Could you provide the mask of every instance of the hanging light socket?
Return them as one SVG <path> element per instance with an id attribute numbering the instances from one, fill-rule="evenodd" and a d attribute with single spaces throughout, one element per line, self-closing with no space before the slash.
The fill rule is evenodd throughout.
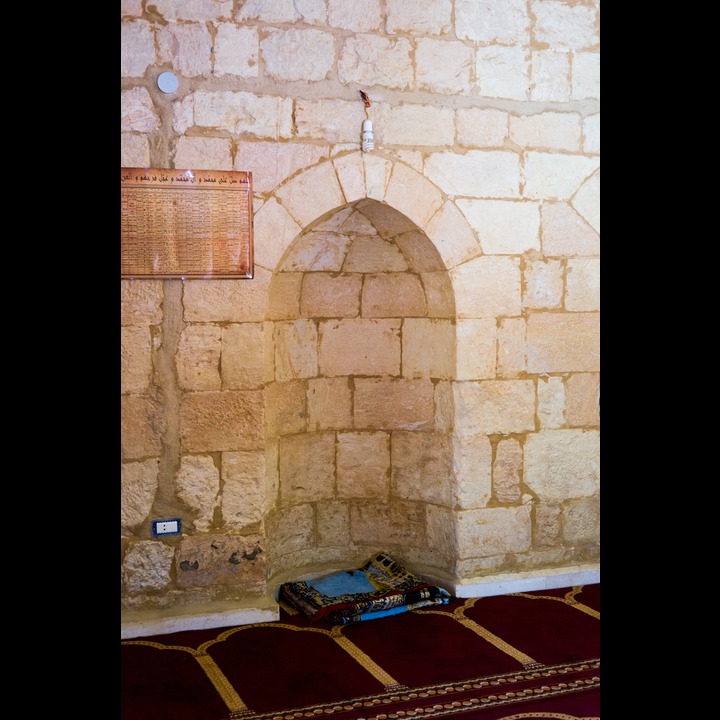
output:
<path id="1" fill-rule="evenodd" d="M 374 149 L 374 137 L 373 133 L 372 120 L 367 119 L 363 121 L 362 132 L 362 151 L 365 152 L 370 151 Z"/>

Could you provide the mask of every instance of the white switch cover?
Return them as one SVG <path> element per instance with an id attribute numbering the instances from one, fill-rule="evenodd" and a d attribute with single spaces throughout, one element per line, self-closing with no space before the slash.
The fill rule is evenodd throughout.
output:
<path id="1" fill-rule="evenodd" d="M 158 535 L 179 534 L 181 531 L 181 522 L 179 518 L 171 519 L 153 521 L 153 535 L 157 536 Z"/>

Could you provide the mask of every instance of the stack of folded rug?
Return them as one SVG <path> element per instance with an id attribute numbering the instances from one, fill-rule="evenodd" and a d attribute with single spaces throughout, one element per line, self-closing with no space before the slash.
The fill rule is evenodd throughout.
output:
<path id="1" fill-rule="evenodd" d="M 384 553 L 379 553 L 361 567 L 354 570 L 338 572 L 318 579 L 285 583 L 281 585 L 279 597 L 304 615 L 314 620 L 321 620 L 335 625 L 351 623 L 385 617 L 418 608 L 448 604 L 451 595 L 444 589 L 427 583 Z"/>

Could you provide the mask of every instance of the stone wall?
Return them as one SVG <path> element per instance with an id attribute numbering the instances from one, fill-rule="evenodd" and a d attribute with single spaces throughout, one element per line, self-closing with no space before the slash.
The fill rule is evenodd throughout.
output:
<path id="1" fill-rule="evenodd" d="M 452 587 L 488 578 L 593 566 L 599 562 L 599 2 L 595 0 L 424 0 L 246 0 L 124 0 L 121 4 L 121 166 L 237 170 L 253 172 L 255 263 L 252 280 L 121 280 L 122 375 L 121 554 L 122 604 L 126 611 L 232 600 L 260 604 L 285 579 L 347 566 L 380 549 Z M 358 89 L 370 95 L 376 149 L 360 152 L 360 131 L 366 113 Z M 156 539 L 150 533 L 152 519 L 182 517 L 184 534 Z M 155 81 L 167 69 L 179 76 L 178 91 L 165 95 Z"/>

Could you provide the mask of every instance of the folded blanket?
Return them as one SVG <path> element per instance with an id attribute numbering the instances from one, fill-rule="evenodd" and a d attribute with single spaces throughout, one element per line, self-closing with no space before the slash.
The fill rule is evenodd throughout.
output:
<path id="1" fill-rule="evenodd" d="M 313 620 L 323 620 L 332 624 L 345 624 L 383 617 L 418 608 L 449 603 L 450 594 L 445 590 L 424 581 L 384 553 L 379 553 L 361 567 L 354 570 L 339 572 L 313 580 L 284 583 L 280 589 L 280 597 L 303 614 Z"/>

